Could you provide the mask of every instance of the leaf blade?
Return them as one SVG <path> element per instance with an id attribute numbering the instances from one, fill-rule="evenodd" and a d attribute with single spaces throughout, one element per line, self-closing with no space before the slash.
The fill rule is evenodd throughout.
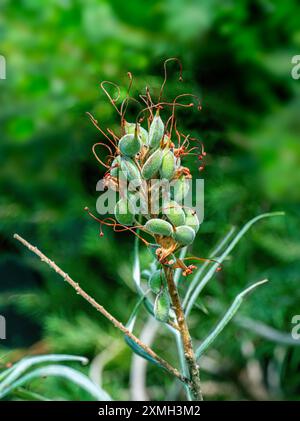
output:
<path id="1" fill-rule="evenodd" d="M 6 375 L 4 379 L 0 384 L 0 392 L 8 385 L 15 380 L 32 366 L 37 364 L 41 364 L 49 362 L 77 361 L 86 364 L 88 361 L 88 359 L 84 357 L 65 354 L 49 354 L 47 355 L 43 355 L 32 357 L 25 358 L 17 363 L 12 367 L 6 371 Z"/>
<path id="2" fill-rule="evenodd" d="M 213 330 L 206 338 L 197 349 L 195 353 L 197 359 L 199 359 L 207 349 L 213 342 L 235 315 L 243 301 L 246 295 L 250 293 L 254 289 L 259 286 L 264 284 L 269 281 L 265 278 L 264 280 L 257 282 L 244 290 L 238 294 L 229 308 L 223 317 L 216 326 Z"/>
<path id="3" fill-rule="evenodd" d="M 34 379 L 41 377 L 46 377 L 50 376 L 57 377 L 61 377 L 66 379 L 79 386 L 86 391 L 92 396 L 96 399 L 100 401 L 112 401 L 111 397 L 102 389 L 98 386 L 93 383 L 87 376 L 78 371 L 66 366 L 62 365 L 48 365 L 48 366 L 36 369 L 35 369 L 19 378 L 4 389 L 2 391 L 0 394 L 0 399 L 11 393 L 15 389 L 22 386 L 26 383 Z"/>
<path id="4" fill-rule="evenodd" d="M 246 223 L 230 243 L 226 249 L 218 259 L 218 263 L 214 263 L 209 270 L 202 279 L 201 281 L 195 289 L 190 298 L 188 302 L 185 311 L 186 318 L 189 315 L 191 310 L 199 295 L 206 285 L 210 280 L 213 276 L 220 263 L 222 263 L 224 260 L 235 247 L 239 241 L 254 224 L 260 220 L 264 218 L 276 216 L 283 216 L 285 212 L 272 212 L 270 213 L 265 213 L 257 216 Z"/>

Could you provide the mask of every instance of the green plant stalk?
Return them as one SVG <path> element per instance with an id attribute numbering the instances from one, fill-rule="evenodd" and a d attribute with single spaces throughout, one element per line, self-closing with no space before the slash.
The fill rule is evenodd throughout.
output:
<path id="1" fill-rule="evenodd" d="M 196 359 L 193 347 L 191 338 L 184 314 L 179 295 L 174 279 L 174 270 L 164 265 L 164 269 L 168 286 L 169 293 L 171 298 L 172 304 L 175 312 L 181 338 L 184 355 L 189 374 L 189 386 L 193 400 L 198 401 L 202 401 L 203 399 L 200 380 L 199 369 Z"/>

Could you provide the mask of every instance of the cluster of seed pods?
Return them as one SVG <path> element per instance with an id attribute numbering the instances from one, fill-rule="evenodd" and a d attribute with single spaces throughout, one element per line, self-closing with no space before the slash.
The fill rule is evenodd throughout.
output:
<path id="1" fill-rule="evenodd" d="M 179 249 L 192 243 L 199 228 L 199 221 L 197 215 L 193 209 L 182 205 L 184 198 L 188 192 L 191 175 L 188 168 L 181 166 L 181 153 L 186 149 L 179 145 L 175 145 L 166 129 L 158 108 L 155 114 L 150 116 L 147 130 L 139 123 L 122 122 L 122 135 L 118 140 L 115 154 L 109 162 L 109 167 L 105 177 L 107 187 L 116 190 L 119 194 L 119 198 L 114 208 L 114 217 L 117 223 L 108 225 L 118 226 L 120 230 L 127 229 L 139 236 L 147 245 L 151 246 L 159 263 L 159 269 L 152 273 L 148 280 L 149 287 L 156 296 L 154 311 L 157 319 L 164 322 L 168 321 L 171 304 L 162 264 L 171 266 L 178 262 L 174 254 Z M 148 203 L 137 209 L 136 202 L 136 193 L 139 193 L 139 201 L 150 202 L 151 190 L 151 183 L 155 180 L 176 184 L 176 188 L 168 195 L 168 199 L 153 214 Z M 141 233 L 148 234 L 154 238 L 153 244 L 141 237 Z M 189 274 L 189 268 L 181 262 L 184 276 Z M 134 186 L 134 191 L 130 189 L 123 189 L 124 183 L 128 188 L 129 184 Z"/>
<path id="2" fill-rule="evenodd" d="M 181 166 L 180 157 L 176 156 L 177 149 L 171 139 L 165 132 L 165 127 L 158 110 L 152 120 L 148 131 L 139 124 L 124 122 L 124 134 L 119 141 L 116 155 L 112 161 L 107 175 L 108 183 L 120 188 L 120 183 L 125 182 L 133 183 L 137 190 L 147 191 L 147 196 L 142 198 L 145 201 L 149 200 L 150 182 L 154 180 L 176 181 L 175 193 L 171 194 L 168 201 L 158 210 L 157 214 L 143 213 L 144 224 L 142 225 L 140 216 L 133 199 L 133 193 L 128 191 L 127 195 L 119 198 L 114 210 L 114 215 L 119 224 L 125 226 L 138 226 L 141 230 L 153 236 L 158 244 L 162 246 L 160 259 L 165 259 L 168 255 L 181 247 L 192 243 L 199 228 L 199 221 L 195 211 L 182 205 L 183 200 L 188 191 L 189 185 L 188 180 L 191 176 L 187 168 Z"/>
<path id="3" fill-rule="evenodd" d="M 135 122 L 128 122 L 125 118 L 127 96 L 119 110 L 115 104 L 120 97 L 120 90 L 114 83 L 110 82 L 102 82 L 101 86 L 121 118 L 121 136 L 115 135 L 111 130 L 107 130 L 113 140 L 100 128 L 97 121 L 90 115 L 92 122 L 113 147 L 113 151 L 110 145 L 100 142 L 94 145 L 93 151 L 98 161 L 107 168 L 104 179 L 105 187 L 113 189 L 118 195 L 113 217 L 100 219 L 89 213 L 93 218 L 100 222 L 101 226 L 100 235 L 102 236 L 102 225 L 112 226 L 115 231 L 129 231 L 140 238 L 151 250 L 155 255 L 157 263 L 157 270 L 151 272 L 148 277 L 149 288 L 156 296 L 154 311 L 156 318 L 166 323 L 169 319 L 171 306 L 164 268 L 181 268 L 184 276 L 188 275 L 197 267 L 193 265 L 186 266 L 183 260 L 179 259 L 175 254 L 180 249 L 193 243 L 200 225 L 196 212 L 191 208 L 184 205 L 184 199 L 189 191 L 191 176 L 189 169 L 183 166 L 181 161 L 183 157 L 190 154 L 196 155 L 200 161 L 206 155 L 202 145 L 189 148 L 189 140 L 197 140 L 184 135 L 176 129 L 175 109 L 179 106 L 184 108 L 193 107 L 194 103 L 184 104 L 177 102 L 180 97 L 196 97 L 191 94 L 182 94 L 176 97 L 172 103 L 162 102 L 161 97 L 167 77 L 166 70 L 166 62 L 175 59 L 170 59 L 165 62 L 165 79 L 162 86 L 157 104 L 153 104 L 148 88 L 145 95 L 139 95 L 148 106 L 143 111 L 147 111 L 147 124 L 142 120 L 137 118 Z M 163 182 L 176 187 L 160 202 L 160 190 L 158 189 L 159 206 L 153 211 L 152 206 L 152 201 L 154 194 L 153 181 Z M 94 148 L 98 145 L 103 145 L 109 152 L 108 160 L 104 163 L 97 155 Z M 172 115 L 164 122 L 161 117 L 161 109 L 165 106 L 172 106 Z M 118 92 L 117 97 L 112 100 L 103 83 L 111 84 Z M 130 85 L 128 94 L 132 83 L 132 77 L 129 72 Z M 153 237 L 154 241 L 148 241 L 149 236 Z M 204 169 L 202 164 L 199 170 Z"/>

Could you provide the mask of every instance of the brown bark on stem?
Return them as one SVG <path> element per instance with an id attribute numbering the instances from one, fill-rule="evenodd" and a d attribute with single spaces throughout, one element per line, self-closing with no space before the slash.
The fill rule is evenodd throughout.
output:
<path id="1" fill-rule="evenodd" d="M 199 372 L 199 368 L 196 360 L 191 338 L 184 314 L 180 300 L 179 294 L 176 286 L 174 280 L 174 273 L 173 269 L 166 266 L 164 266 L 164 269 L 167 281 L 168 287 L 169 292 L 176 316 L 179 329 L 182 341 L 186 363 L 188 368 L 190 377 L 189 382 L 189 386 L 194 400 L 201 401 L 203 400 L 201 389 L 200 377 Z"/>

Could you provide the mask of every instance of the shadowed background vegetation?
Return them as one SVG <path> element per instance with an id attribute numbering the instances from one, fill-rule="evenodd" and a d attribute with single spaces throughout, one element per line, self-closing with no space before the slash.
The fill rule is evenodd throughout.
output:
<path id="1" fill-rule="evenodd" d="M 177 67 L 171 64 L 165 98 L 172 99 L 180 92 L 191 92 L 201 97 L 203 111 L 180 111 L 178 115 L 182 129 L 202 139 L 207 152 L 207 164 L 203 176 L 205 180 L 205 218 L 193 247 L 193 254 L 205 258 L 217 241 L 234 225 L 240 226 L 258 213 L 284 209 L 286 216 L 261 221 L 246 235 L 204 292 L 190 319 L 193 336 L 199 340 L 209 331 L 236 295 L 250 283 L 267 277 L 271 282 L 254 292 L 243 305 L 239 314 L 290 335 L 292 315 L 300 314 L 299 276 L 300 242 L 300 171 L 299 120 L 300 82 L 291 78 L 291 57 L 300 52 L 299 6 L 295 0 L 218 1 L 174 0 L 159 1 L 49 0 L 44 4 L 36 0 L 0 0 L 0 53 L 7 58 L 7 80 L 0 80 L 0 120 L 1 128 L 0 151 L 0 313 L 7 318 L 7 340 L 0 342 L 2 362 L 14 361 L 30 353 L 58 352 L 83 355 L 92 359 L 102 354 L 95 363 L 92 375 L 96 378 L 103 367 L 103 386 L 116 399 L 130 399 L 129 378 L 131 353 L 120 334 L 53 273 L 11 239 L 16 231 L 38 246 L 124 323 L 137 299 L 131 274 L 133 239 L 130 235 L 105 229 L 103 238 L 99 238 L 98 227 L 82 210 L 86 205 L 95 210 L 97 194 L 95 187 L 104 172 L 91 154 L 91 146 L 102 137 L 90 123 L 85 113 L 90 111 L 104 127 L 118 128 L 118 116 L 98 86 L 105 78 L 126 87 L 128 70 L 134 74 L 133 93 L 142 92 L 147 85 L 157 94 L 161 83 L 163 60 L 175 56 L 182 60 L 184 83 L 178 83 Z M 236 317 L 208 352 L 202 372 L 202 378 L 209 399 L 298 399 L 300 390 L 300 348 L 268 340 L 241 325 Z M 63 382 L 51 379 L 36 384 L 37 389 L 53 397 L 85 399 L 78 389 Z M 164 399 L 170 391 L 171 379 L 152 366 L 147 370 L 150 399 Z M 176 365 L 171 338 L 167 331 L 160 331 L 153 347 Z M 189 159 L 193 174 L 197 175 L 197 160 Z M 150 260 L 147 250 L 142 250 L 142 261 L 146 264 Z M 182 289 L 189 282 L 188 278 L 182 281 Z"/>

